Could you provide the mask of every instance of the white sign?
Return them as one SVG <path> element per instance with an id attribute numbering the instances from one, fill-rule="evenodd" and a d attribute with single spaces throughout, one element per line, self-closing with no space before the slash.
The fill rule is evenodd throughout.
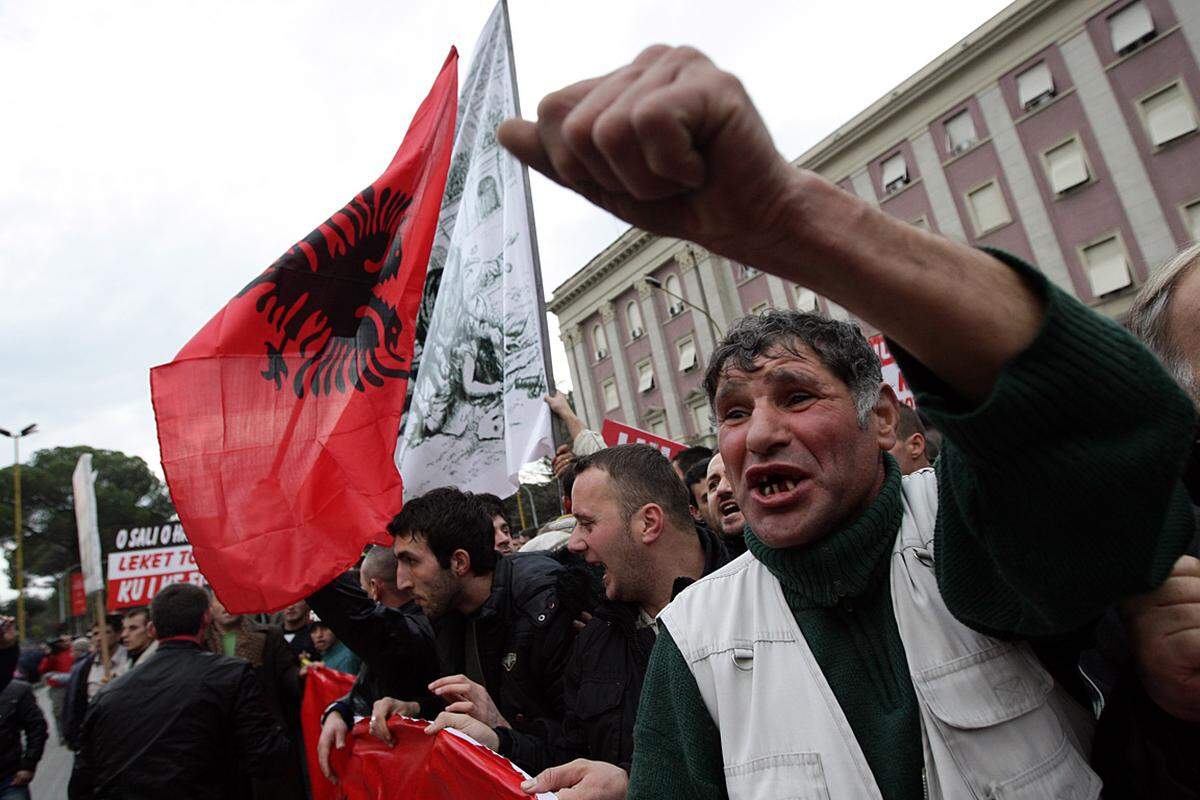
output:
<path id="1" fill-rule="evenodd" d="M 431 271 L 438 260 L 443 260 L 439 290 L 422 351 L 412 400 L 396 450 L 396 462 L 403 479 L 406 499 L 444 485 L 506 497 L 518 489 L 520 467 L 552 452 L 549 408 L 542 400 L 548 385 L 543 357 L 542 319 L 524 167 L 495 140 L 498 123 L 517 114 L 505 13 L 498 3 L 478 41 L 460 98 L 455 144 L 431 257 Z"/>
<path id="2" fill-rule="evenodd" d="M 880 361 L 883 379 L 892 387 L 899 401 L 915 409 L 916 408 L 915 397 L 911 389 L 889 349 L 885 338 L 881 333 L 870 337 L 869 341 L 876 353 Z"/>
<path id="3" fill-rule="evenodd" d="M 79 548 L 85 593 L 90 594 L 104 588 L 104 578 L 101 566 L 101 552 L 94 485 L 97 474 L 91 468 L 92 454 L 86 453 L 80 456 L 73 474 L 73 500 L 77 526 Z"/>

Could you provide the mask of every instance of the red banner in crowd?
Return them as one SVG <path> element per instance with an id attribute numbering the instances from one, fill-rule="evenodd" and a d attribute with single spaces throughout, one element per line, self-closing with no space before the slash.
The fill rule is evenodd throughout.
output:
<path id="1" fill-rule="evenodd" d="M 417 111 L 402 144 L 384 174 L 253 280 L 189 341 L 171 363 L 151 370 L 151 387 L 163 466 L 172 497 L 200 568 L 226 607 L 233 613 L 274 611 L 316 590 L 352 565 L 367 542 L 386 544 L 385 525 L 402 505 L 402 485 L 393 461 L 413 349 L 416 316 L 448 171 L 457 107 L 457 53 L 452 49 L 431 91 Z"/>
<path id="2" fill-rule="evenodd" d="M 913 408 L 916 408 L 915 397 L 890 351 L 885 338 L 881 333 L 870 337 L 869 341 L 879 358 L 882 370 L 883 378 L 894 390 L 899 401 Z"/>
<path id="3" fill-rule="evenodd" d="M 82 572 L 72 572 L 70 575 L 70 584 L 71 616 L 85 616 L 87 613 L 87 601 Z"/>
<path id="4" fill-rule="evenodd" d="M 318 666 L 309 670 L 306 678 L 302 711 L 302 726 L 314 800 L 390 800 L 399 796 L 416 800 L 528 800 L 529 795 L 519 789 L 526 777 L 505 758 L 455 732 L 442 731 L 431 737 L 424 733 L 427 722 L 394 717 L 388 721 L 395 745 L 389 746 L 368 733 L 369 720 L 361 720 L 349 733 L 345 749 L 331 751 L 331 766 L 339 778 L 337 786 L 329 783 L 321 773 L 317 756 L 317 744 L 321 728 L 319 718 L 324 708 L 349 690 L 354 677 Z"/>
<path id="5" fill-rule="evenodd" d="M 354 681 L 354 676 L 318 665 L 309 666 L 305 679 L 301 713 L 302 736 L 312 792 L 312 800 L 342 800 L 345 796 L 338 787 L 326 780 L 321 772 L 317 754 L 317 747 L 321 729 L 320 717 L 326 707 L 349 691 Z"/>
<path id="6" fill-rule="evenodd" d="M 609 447 L 627 444 L 648 444 L 657 448 L 669 459 L 685 448 L 685 445 L 673 441 L 625 424 L 604 418 L 600 433 L 603 440 Z"/>

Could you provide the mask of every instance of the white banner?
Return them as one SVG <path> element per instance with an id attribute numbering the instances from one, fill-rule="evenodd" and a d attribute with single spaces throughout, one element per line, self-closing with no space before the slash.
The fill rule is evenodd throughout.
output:
<path id="1" fill-rule="evenodd" d="M 86 453 L 80 456 L 73 474 L 73 500 L 77 525 L 78 539 L 85 593 L 90 594 L 104 588 L 104 578 L 101 565 L 101 553 L 95 492 L 94 487 L 96 476 L 91 467 L 92 454 Z"/>
<path id="2" fill-rule="evenodd" d="M 439 290 L 423 348 L 412 400 L 396 450 L 396 462 L 403 479 L 406 499 L 444 485 L 507 497 L 517 490 L 520 467 L 552 452 L 549 410 L 541 399 L 547 392 L 532 225 L 524 167 L 495 140 L 499 122 L 516 114 L 516 100 L 504 10 L 498 3 L 478 41 L 460 97 L 455 143 L 431 261 L 444 258 Z"/>

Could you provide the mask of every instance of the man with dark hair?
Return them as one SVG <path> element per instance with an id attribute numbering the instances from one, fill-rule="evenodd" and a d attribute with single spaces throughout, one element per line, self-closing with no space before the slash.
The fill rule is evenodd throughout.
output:
<path id="1" fill-rule="evenodd" d="M 683 448 L 671 458 L 671 463 L 677 475 L 681 480 L 685 480 L 687 472 L 697 463 L 707 464 L 713 454 L 713 449 L 700 445 Z"/>
<path id="2" fill-rule="evenodd" d="M 522 160 L 650 233 L 690 242 L 810 289 L 883 332 L 920 405 L 946 437 L 937 468 L 903 477 L 887 451 L 895 444 L 896 407 L 872 348 L 851 324 L 779 310 L 740 320 L 714 350 L 704 377 L 727 475 L 746 522 L 747 556 L 701 579 L 663 610 L 639 710 L 628 798 L 778 796 L 880 797 L 1099 796 L 1100 782 L 1085 762 L 1090 720 L 1034 657 L 1031 642 L 1077 634 L 1116 601 L 1158 587 L 1192 536 L 1194 521 L 1179 476 L 1196 421 L 1195 410 L 1153 357 L 1127 333 L 1059 290 L 1041 271 L 1002 253 L 974 249 L 905 223 L 781 156 L 742 84 L 692 48 L 656 46 L 615 72 L 562 89 L 541 101 L 537 123 L 508 119 L 497 138 Z M 544 791 L 570 785 L 617 797 L 625 788 L 613 769 L 577 762 L 528 788 Z"/>
<path id="3" fill-rule="evenodd" d="M 0 617 L 0 798 L 7 800 L 29 800 L 29 787 L 43 753 L 48 731 L 47 723 L 28 681 L 15 678 L 14 671 L 19 653 L 17 629 L 12 617 Z"/>
<path id="4" fill-rule="evenodd" d="M 355 716 L 369 716 L 375 702 L 385 697 L 425 698 L 423 716 L 435 716 L 442 706 L 428 692 L 428 684 L 440 675 L 433 628 L 412 598 L 411 587 L 397 587 L 397 560 L 390 548 L 372 545 L 365 555 L 356 576 L 352 571 L 343 574 L 308 598 L 311 607 L 346 646 L 362 659 L 363 665 L 349 693 L 328 707 L 323 714 L 321 735 L 318 744 L 318 762 L 325 777 L 336 784 L 337 778 L 330 767 L 329 754 L 332 748 L 342 749 Z"/>
<path id="5" fill-rule="evenodd" d="M 896 444 L 888 451 L 898 463 L 902 475 L 908 475 L 920 469 L 931 467 L 932 462 L 927 453 L 926 429 L 914 408 L 902 403 L 898 403 L 898 420 L 896 434 Z"/>
<path id="6" fill-rule="evenodd" d="M 317 649 L 312 639 L 310 630 L 311 624 L 310 608 L 307 602 L 301 600 L 284 607 L 281 616 L 281 624 L 284 640 L 298 660 L 306 659 L 310 661 L 317 660 Z"/>
<path id="7" fill-rule="evenodd" d="M 684 483 L 688 491 L 688 497 L 691 514 L 696 521 L 712 525 L 707 516 L 707 484 L 706 480 L 708 459 L 702 461 L 698 461 L 689 468 L 684 476 Z"/>
<path id="8" fill-rule="evenodd" d="M 733 489 L 726 476 L 724 464 L 721 454 L 717 453 L 709 462 L 706 474 L 708 515 L 711 521 L 712 530 L 720 535 L 723 542 L 731 557 L 736 557 L 747 551 L 743 533 L 744 517 L 734 495 Z"/>
<path id="9" fill-rule="evenodd" d="M 516 550 L 513 543 L 510 524 L 506 516 L 502 500 L 494 494 L 478 494 L 478 498 L 492 522 L 494 533 L 494 549 L 503 555 L 510 554 Z"/>
<path id="10" fill-rule="evenodd" d="M 175 800 L 219 800 L 248 797 L 244 776 L 266 777 L 283 773 L 289 752 L 288 738 L 268 710 L 257 679 L 247 661 L 206 652 L 203 644 L 211 616 L 206 590 L 188 583 L 175 583 L 163 588 L 152 600 L 149 614 L 159 645 L 158 653 L 137 669 L 110 684 L 97 696 L 86 717 L 70 785 L 70 800 L 128 800 L 171 797 Z"/>
<path id="11" fill-rule="evenodd" d="M 101 638 L 101 627 L 93 625 L 90 632 L 91 652 L 82 660 L 74 664 L 66 687 L 62 715 L 64 733 L 69 747 L 76 750 L 78 743 L 78 737 L 88 705 L 102 687 L 128 670 L 130 662 L 125 648 L 119 644 L 123 623 L 121 616 L 113 614 L 105 617 L 104 631 L 105 643 L 109 656 L 109 666 L 105 668 Z"/>
<path id="12" fill-rule="evenodd" d="M 397 586 L 413 590 L 413 597 L 436 627 L 443 671 L 450 674 L 431 683 L 429 689 L 447 703 L 450 712 L 469 711 L 492 727 L 507 727 L 552 738 L 558 735 L 563 715 L 563 672 L 575 634 L 573 621 L 581 609 L 573 598 L 560 595 L 559 582 L 565 566 L 541 553 L 521 553 L 501 558 L 494 548 L 494 528 L 483 503 L 474 495 L 451 488 L 440 488 L 408 501 L 387 528 L 394 538 L 393 551 L 398 559 Z M 411 714 L 420 710 L 411 698 L 379 700 L 372 714 L 371 731 L 387 742 L 386 717 L 398 710 Z"/>
<path id="13" fill-rule="evenodd" d="M 632 760 L 634 722 L 645 672 L 657 630 L 657 615 L 675 595 L 696 579 L 722 566 L 729 558 L 718 538 L 691 518 L 687 496 L 672 466 L 657 448 L 634 443 L 605 449 L 578 460 L 572 500 L 578 522 L 567 546 L 594 567 L 602 569 L 606 598 L 580 633 L 566 667 L 564 697 L 566 712 L 561 734 L 553 737 L 487 725 L 468 714 L 445 712 L 436 719 L 431 732 L 450 726 L 459 729 L 533 773 L 580 757 L 608 762 L 627 770 Z"/>
<path id="14" fill-rule="evenodd" d="M 129 656 L 131 668 L 136 667 L 143 659 L 147 658 L 157 650 L 157 642 L 150 629 L 149 611 L 145 608 L 136 608 L 127 612 L 124 617 L 121 638 L 121 643 L 125 648 Z"/>

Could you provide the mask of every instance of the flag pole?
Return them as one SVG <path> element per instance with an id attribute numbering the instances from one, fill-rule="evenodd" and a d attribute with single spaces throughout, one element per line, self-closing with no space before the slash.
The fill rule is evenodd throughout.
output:
<path id="1" fill-rule="evenodd" d="M 557 393 L 557 387 L 553 378 L 547 315 L 542 278 L 541 262 L 535 223 L 528 167 L 518 161 L 519 168 L 523 179 L 529 229 L 539 324 L 540 328 L 543 361 L 549 392 Z M 515 113 L 518 118 L 521 113 L 511 26 L 507 0 L 499 0 L 502 8 Z M 558 446 L 566 440 L 560 420 L 552 413 L 551 418 L 552 448 L 556 451 Z M 562 506 L 561 484 L 555 480 L 561 510 Z"/>

